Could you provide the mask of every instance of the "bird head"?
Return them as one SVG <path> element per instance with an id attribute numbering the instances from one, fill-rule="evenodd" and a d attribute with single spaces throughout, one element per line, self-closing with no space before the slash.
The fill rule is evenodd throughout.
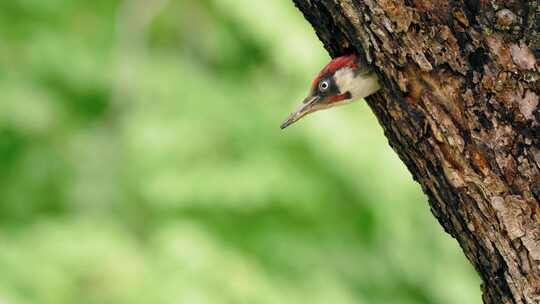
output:
<path id="1" fill-rule="evenodd" d="M 360 66 L 357 55 L 353 54 L 335 58 L 322 69 L 313 81 L 310 91 L 308 95 L 300 106 L 295 112 L 291 113 L 281 126 L 281 129 L 284 129 L 310 113 L 340 105 L 346 104 L 369 95 L 377 91 L 379 87 L 377 76 L 371 72 L 369 68 Z"/>

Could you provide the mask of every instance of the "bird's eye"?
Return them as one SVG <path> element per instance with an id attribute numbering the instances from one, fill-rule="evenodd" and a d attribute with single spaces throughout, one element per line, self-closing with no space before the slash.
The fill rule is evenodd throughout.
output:
<path id="1" fill-rule="evenodd" d="M 326 80 L 322 81 L 321 81 L 319 85 L 319 89 L 322 91 L 326 91 L 329 87 L 329 82 Z"/>

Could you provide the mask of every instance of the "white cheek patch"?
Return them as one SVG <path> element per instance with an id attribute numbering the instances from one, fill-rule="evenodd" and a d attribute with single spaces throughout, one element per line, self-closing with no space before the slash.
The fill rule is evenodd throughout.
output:
<path id="1" fill-rule="evenodd" d="M 351 101 L 366 97 L 376 92 L 380 88 L 377 76 L 373 73 L 362 75 L 355 75 L 354 71 L 350 68 L 346 68 L 338 70 L 335 74 L 334 78 L 339 89 L 341 93 L 350 92 L 352 97 L 350 101 Z"/>

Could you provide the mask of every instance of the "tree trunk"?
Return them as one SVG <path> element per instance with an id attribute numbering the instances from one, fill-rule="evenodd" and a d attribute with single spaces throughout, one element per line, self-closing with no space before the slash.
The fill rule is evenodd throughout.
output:
<path id="1" fill-rule="evenodd" d="M 540 11 L 538 1 L 512 0 L 293 0 L 313 27 L 332 56 L 358 51 L 365 62 L 373 65 L 381 80 L 383 90 L 366 99 L 382 126 L 390 144 L 408 168 L 427 196 L 433 213 L 447 232 L 456 238 L 482 279 L 483 299 L 485 303 L 540 303 L 540 115 L 539 104 Z"/>

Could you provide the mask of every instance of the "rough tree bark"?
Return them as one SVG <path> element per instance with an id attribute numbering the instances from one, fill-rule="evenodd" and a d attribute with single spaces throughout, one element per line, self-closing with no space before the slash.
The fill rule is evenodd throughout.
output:
<path id="1" fill-rule="evenodd" d="M 485 303 L 540 303 L 540 114 L 539 105 L 540 10 L 538 1 L 514 0 L 293 0 L 314 28 L 330 54 L 334 56 L 355 51 L 367 62 L 374 65 L 384 88 L 374 96 L 368 98 L 368 102 L 383 128 L 389 142 L 427 195 L 433 213 L 447 232 L 456 239 L 482 279 L 483 299 Z"/>

